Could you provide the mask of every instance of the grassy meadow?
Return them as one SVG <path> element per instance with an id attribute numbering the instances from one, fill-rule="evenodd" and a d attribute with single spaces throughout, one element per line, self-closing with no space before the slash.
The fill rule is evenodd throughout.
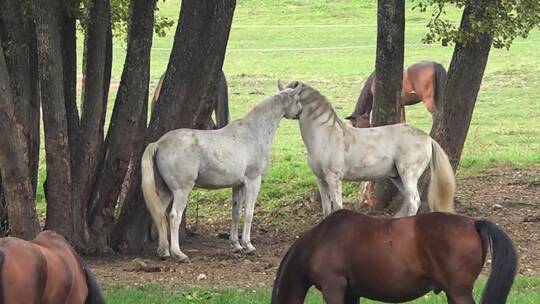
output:
<path id="1" fill-rule="evenodd" d="M 266 304 L 270 303 L 270 290 L 245 289 L 211 290 L 192 289 L 190 290 L 167 290 L 156 285 L 157 286 L 129 287 L 118 287 L 110 289 L 106 292 L 106 296 L 110 304 L 127 304 L 150 303 L 170 304 L 174 303 L 207 304 L 223 304 L 227 303 L 256 304 Z M 540 279 L 526 278 L 520 278 L 515 282 L 507 303 L 510 304 L 531 304 L 540 302 Z M 442 292 L 437 295 L 430 293 L 410 303 L 423 304 L 442 304 L 447 303 L 446 295 Z M 305 304 L 324 304 L 322 297 L 319 291 L 312 288 L 308 294 Z M 484 283 L 481 282 L 476 285 L 474 296 L 479 304 Z M 381 303 L 379 302 L 362 299 L 360 303 Z"/>
<path id="2" fill-rule="evenodd" d="M 229 96 L 232 120 L 241 117 L 266 96 L 276 93 L 276 79 L 299 80 L 309 83 L 326 95 L 342 118 L 353 110 L 363 82 L 374 68 L 376 40 L 376 1 L 274 0 L 239 0 L 237 5 L 224 66 L 229 85 Z M 540 31 L 535 29 L 527 39 L 517 39 L 510 50 L 492 49 L 470 128 L 459 171 L 460 175 L 476 174 L 491 166 L 526 166 L 540 163 Z M 294 204 L 299 198 L 315 189 L 315 180 L 307 165 L 306 153 L 296 121 L 283 120 L 274 140 L 271 169 L 263 181 L 257 204 L 255 215 L 269 212 L 285 205 Z M 157 286 L 119 286 L 106 289 L 106 295 L 111 303 L 269 303 L 270 290 L 167 290 Z M 422 44 L 421 39 L 427 33 L 426 24 L 432 14 L 412 10 L 412 3 L 407 1 L 405 63 L 409 65 L 424 59 L 440 62 L 448 68 L 454 48 Z M 191 197 L 191 203 L 197 200 L 201 201 L 201 213 L 228 221 L 230 217 L 230 190 L 208 191 L 196 190 Z M 154 37 L 151 66 L 151 91 L 166 68 L 176 25 L 163 37 Z M 540 303 L 540 279 L 520 278 L 515 285 L 509 303 Z M 431 125 L 431 117 L 422 104 L 406 108 L 408 122 L 428 132 Z M 114 44 L 113 81 L 118 82 L 122 71 L 125 53 L 125 40 L 118 38 Z M 158 1 L 159 14 L 177 20 L 181 0 Z M 355 199 L 357 188 L 352 182 L 344 185 L 344 199 L 347 205 Z M 414 303 L 447 303 L 444 295 L 429 294 Z M 446 17 L 458 23 L 461 13 L 457 10 L 450 10 Z M 311 292 L 307 303 L 323 303 L 317 292 Z M 107 117 L 110 117 L 116 92 L 112 89 Z M 38 195 L 40 212 L 45 212 L 42 191 Z M 43 152 L 40 177 L 42 185 L 45 176 Z"/>

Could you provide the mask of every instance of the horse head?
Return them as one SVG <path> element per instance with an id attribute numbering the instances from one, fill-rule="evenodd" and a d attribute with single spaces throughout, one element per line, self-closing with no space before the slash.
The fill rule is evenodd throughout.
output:
<path id="1" fill-rule="evenodd" d="M 302 84 L 297 85 L 293 87 L 285 87 L 281 81 L 282 80 L 278 80 L 277 85 L 281 95 L 282 92 L 285 92 L 288 99 L 288 104 L 285 111 L 285 117 L 289 119 L 299 119 L 299 117 L 302 112 L 302 106 L 300 102 L 300 94 L 303 88 Z"/>
<path id="2" fill-rule="evenodd" d="M 369 114 L 366 113 L 362 114 L 358 114 L 354 113 L 344 119 L 350 120 L 352 125 L 357 128 L 367 128 L 371 127 Z"/>

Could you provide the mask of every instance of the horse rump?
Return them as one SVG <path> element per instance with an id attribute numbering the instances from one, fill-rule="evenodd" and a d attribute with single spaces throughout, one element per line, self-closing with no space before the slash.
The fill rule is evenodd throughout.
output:
<path id="1" fill-rule="evenodd" d="M 482 296 L 481 304 L 505 304 L 515 277 L 517 268 L 517 254 L 514 246 L 511 240 L 505 232 L 501 230 L 498 226 L 486 220 L 476 220 L 475 225 L 476 229 L 481 236 L 483 249 L 485 250 L 487 245 L 490 248 L 492 259 L 491 271 Z"/>

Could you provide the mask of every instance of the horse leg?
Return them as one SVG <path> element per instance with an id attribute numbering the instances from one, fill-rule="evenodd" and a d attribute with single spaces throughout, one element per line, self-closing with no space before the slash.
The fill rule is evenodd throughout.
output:
<path id="1" fill-rule="evenodd" d="M 233 187 L 232 206 L 232 219 L 231 230 L 229 239 L 232 247 L 233 252 L 241 252 L 243 247 L 239 244 L 238 231 L 240 210 L 244 204 L 245 192 L 246 191 L 245 186 L 239 186 Z"/>
<path id="2" fill-rule="evenodd" d="M 322 179 L 318 177 L 317 178 L 317 183 L 321 199 L 321 202 L 323 214 L 324 217 L 328 216 L 331 212 L 332 211 L 329 194 L 328 184 Z"/>
<path id="3" fill-rule="evenodd" d="M 254 210 L 255 204 L 260 187 L 261 181 L 261 176 L 258 176 L 254 179 L 246 178 L 246 182 L 245 184 L 246 188 L 245 195 L 245 211 L 244 224 L 242 238 L 241 242 L 245 250 L 245 254 L 251 254 L 257 249 L 251 244 L 250 237 L 251 228 Z"/>
<path id="4" fill-rule="evenodd" d="M 186 187 L 183 189 L 173 190 L 173 204 L 169 216 L 171 235 L 171 253 L 173 257 L 177 260 L 181 262 L 189 262 L 189 258 L 180 250 L 179 241 L 179 228 L 182 218 L 184 212 L 187 205 L 189 195 L 194 185 L 192 182 L 190 187 Z"/>
<path id="5" fill-rule="evenodd" d="M 400 122 L 406 122 L 405 108 L 404 105 L 400 105 Z"/>
<path id="6" fill-rule="evenodd" d="M 395 178 L 391 179 L 391 180 L 401 192 L 404 198 L 403 204 L 399 210 L 394 216 L 396 218 L 416 215 L 417 212 L 420 206 L 420 198 L 417 187 L 417 179 L 409 177 L 400 176 L 400 179 Z"/>
<path id="7" fill-rule="evenodd" d="M 321 285 L 321 289 L 325 303 L 328 304 L 341 304 L 345 303 L 346 293 L 346 287 L 347 283 L 345 279 L 341 277 L 333 277 L 329 277 L 324 280 Z"/>
<path id="8" fill-rule="evenodd" d="M 445 290 L 449 304 L 475 304 L 475 301 L 473 297 L 472 291 L 472 287 L 470 288 L 462 289 L 464 288 L 454 290 L 452 289 L 447 291 Z"/>
<path id="9" fill-rule="evenodd" d="M 342 194 L 341 181 L 339 177 L 335 174 L 330 174 L 326 176 L 326 181 L 328 185 L 329 192 L 329 196 L 331 200 L 331 205 L 332 211 L 343 209 Z"/>

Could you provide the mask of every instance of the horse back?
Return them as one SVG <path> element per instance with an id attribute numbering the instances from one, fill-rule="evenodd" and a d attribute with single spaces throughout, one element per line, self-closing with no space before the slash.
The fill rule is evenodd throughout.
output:
<path id="1" fill-rule="evenodd" d="M 42 299 L 42 303 L 56 303 L 60 302 L 73 303 L 85 303 L 88 294 L 88 290 L 85 272 L 80 262 L 80 259 L 74 250 L 62 236 L 52 231 L 45 231 L 41 233 L 31 242 L 36 245 L 46 259 L 46 273 L 47 278 L 45 288 Z"/>
<path id="2" fill-rule="evenodd" d="M 45 288 L 47 276 L 47 262 L 45 256 L 32 243 L 17 238 L 7 237 L 0 239 L 0 250 L 2 258 L 2 263 L 0 276 L 1 276 L 0 282 L 2 290 L 2 294 L 0 298 L 0 303 L 37 303 L 41 298 Z M 9 285 L 9 289 L 4 287 L 5 283 Z"/>

